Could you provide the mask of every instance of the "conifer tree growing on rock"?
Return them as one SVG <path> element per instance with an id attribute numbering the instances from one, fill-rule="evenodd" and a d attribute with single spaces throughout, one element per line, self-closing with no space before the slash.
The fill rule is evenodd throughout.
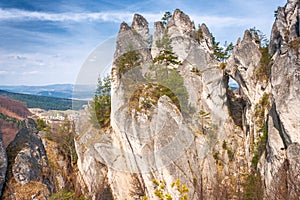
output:
<path id="1" fill-rule="evenodd" d="M 159 54 L 153 59 L 154 64 L 163 65 L 165 66 L 166 72 L 166 76 L 168 79 L 168 67 L 171 65 L 181 65 L 181 63 L 178 59 L 178 57 L 173 51 L 173 49 L 171 45 L 171 40 L 166 30 L 163 35 L 161 40 L 156 41 L 156 45 L 160 50 Z"/>
<path id="2" fill-rule="evenodd" d="M 101 127 L 101 128 L 109 126 L 110 122 L 111 104 L 111 94 L 110 96 L 111 88 L 111 83 L 110 78 L 111 77 L 107 76 L 102 79 L 100 77 L 98 80 L 98 84 L 93 100 L 90 105 L 91 106 L 90 111 L 91 116 L 90 119 L 91 123 L 96 127 Z"/>
<path id="3" fill-rule="evenodd" d="M 164 15 L 161 20 L 162 20 L 163 25 L 166 26 L 172 16 L 171 12 L 168 11 L 164 13 Z"/>
<path id="4" fill-rule="evenodd" d="M 215 37 L 213 37 L 213 43 L 214 57 L 219 61 L 225 62 L 229 57 L 234 47 L 235 46 L 231 43 L 225 47 L 225 50 L 224 48 L 219 46 L 220 44 L 220 42 L 217 42 L 215 39 Z"/>

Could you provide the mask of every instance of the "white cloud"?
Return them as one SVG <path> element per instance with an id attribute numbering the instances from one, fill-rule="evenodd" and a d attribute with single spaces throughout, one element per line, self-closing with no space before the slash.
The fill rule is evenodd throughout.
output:
<path id="1" fill-rule="evenodd" d="M 11 20 L 29 21 L 32 20 L 45 21 L 64 22 L 68 21 L 70 22 L 93 21 L 97 21 L 99 20 L 105 22 L 112 22 L 119 23 L 122 21 L 130 21 L 134 13 L 126 12 L 122 11 L 100 12 L 87 12 L 73 13 L 69 12 L 65 13 L 52 13 L 32 11 L 29 11 L 17 9 L 4 9 L 0 8 L 0 21 Z M 153 20 L 157 20 L 161 18 L 161 13 L 154 14 L 148 13 L 143 14 L 149 21 Z"/>
<path id="2" fill-rule="evenodd" d="M 195 16 L 191 15 L 191 19 L 198 23 L 204 23 L 208 25 L 210 26 L 208 27 L 216 27 L 220 28 L 227 27 L 233 27 L 248 26 L 252 24 L 253 24 L 253 22 L 257 21 L 257 19 L 249 18 L 233 17 L 229 17 L 211 16 L 207 16 L 209 15 L 203 16 Z"/>
<path id="3" fill-rule="evenodd" d="M 0 84 L 10 84 L 19 85 L 21 84 L 30 85 L 54 83 L 60 83 L 64 82 L 73 83 L 75 80 L 79 70 L 82 62 L 81 59 L 82 55 L 78 54 L 78 52 L 68 51 L 65 49 L 61 49 L 57 50 L 67 52 L 69 53 L 63 55 L 59 52 L 57 54 L 53 54 L 48 52 L 31 53 L 11 52 L 7 52 L 0 49 Z M 18 57 L 22 57 L 23 60 L 19 60 Z M 12 72 L 15 71 L 15 74 Z"/>
<path id="4" fill-rule="evenodd" d="M 40 74 L 40 72 L 35 70 L 33 71 L 27 71 L 22 73 L 22 75 L 33 75 Z"/>
<path id="5" fill-rule="evenodd" d="M 37 20 L 40 21 L 66 22 L 98 21 L 119 23 L 123 21 L 131 21 L 134 14 L 133 12 L 117 11 L 95 12 L 84 12 L 76 13 L 72 12 L 58 13 L 51 13 L 45 12 L 29 11 L 17 9 L 4 9 L 0 8 L 0 21 L 14 20 L 25 21 Z M 221 28 L 223 27 L 238 26 L 252 24 L 258 21 L 254 18 L 229 17 L 225 17 L 209 15 L 190 15 L 192 20 L 198 23 L 205 23 L 209 25 L 209 26 Z M 164 13 L 160 12 L 158 13 L 140 13 L 150 22 L 159 21 Z"/>

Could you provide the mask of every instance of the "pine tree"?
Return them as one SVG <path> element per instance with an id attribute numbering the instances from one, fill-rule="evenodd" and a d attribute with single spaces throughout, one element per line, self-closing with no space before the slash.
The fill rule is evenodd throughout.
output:
<path id="1" fill-rule="evenodd" d="M 172 14 L 168 11 L 164 13 L 164 15 L 161 20 L 162 20 L 163 25 L 166 26 L 172 16 Z"/>
<path id="2" fill-rule="evenodd" d="M 153 59 L 154 64 L 163 65 L 165 66 L 166 75 L 168 78 L 168 66 L 173 65 L 181 65 L 181 63 L 178 59 L 178 57 L 173 51 L 173 49 L 171 45 L 171 40 L 169 36 L 168 35 L 167 31 L 165 31 L 161 40 L 158 40 L 156 43 L 157 48 L 161 50 L 160 51 L 158 55 Z"/>
<path id="3" fill-rule="evenodd" d="M 100 77 L 98 80 L 98 84 L 93 100 L 90 105 L 91 106 L 90 111 L 91 116 L 90 119 L 92 123 L 95 127 L 99 127 L 100 126 L 101 128 L 106 127 L 110 124 L 111 103 L 111 93 L 110 95 L 111 89 L 111 85 L 110 76 L 105 76 L 102 81 Z"/>

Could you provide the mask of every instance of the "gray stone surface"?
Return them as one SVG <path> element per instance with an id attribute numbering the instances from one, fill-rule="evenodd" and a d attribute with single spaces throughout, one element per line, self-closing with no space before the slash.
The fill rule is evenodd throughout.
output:
<path id="1" fill-rule="evenodd" d="M 28 183 L 31 181 L 41 182 L 41 183 L 46 185 L 49 191 L 45 192 L 51 194 L 55 191 L 54 184 L 52 181 L 52 176 L 50 172 L 47 155 L 41 139 L 37 133 L 38 133 L 37 125 L 35 124 L 34 120 L 30 119 L 25 119 L 22 123 L 22 127 L 14 139 L 7 148 L 7 153 L 9 161 L 9 173 L 11 177 L 7 178 L 14 178 L 16 182 L 17 182 L 23 185 Z"/>
<path id="2" fill-rule="evenodd" d="M 175 190 L 171 188 L 171 183 L 179 179 L 190 188 L 189 195 L 194 199 L 202 198 L 201 195 L 211 198 L 215 195 L 218 173 L 216 162 L 212 155 L 220 149 L 218 140 L 223 140 L 234 128 L 230 127 L 229 115 L 226 105 L 226 84 L 223 79 L 223 72 L 219 67 L 219 62 L 214 60 L 211 49 L 212 37 L 207 27 L 203 25 L 204 38 L 199 44 L 193 37 L 195 29 L 194 24 L 189 17 L 177 9 L 168 25 L 168 33 L 171 39 L 173 50 L 184 64 L 180 66 L 174 66 L 182 77 L 187 91 L 187 99 L 192 108 L 186 117 L 167 96 L 160 97 L 150 110 L 140 109 L 130 109 L 130 98 L 123 98 L 134 93 L 134 89 L 149 82 L 143 78 L 132 85 L 125 85 L 126 74 L 119 78 L 115 75 L 112 84 L 112 103 L 111 128 L 104 130 L 95 130 L 87 121 L 83 122 L 88 115 L 82 116 L 78 131 L 79 135 L 76 145 L 79 157 L 78 166 L 81 179 L 86 187 L 89 194 L 99 194 L 103 189 L 106 178 L 115 199 L 134 199 L 136 194 L 131 194 L 137 187 L 136 178 L 133 174 L 139 173 L 138 179 L 145 195 L 153 199 L 154 195 L 153 179 L 166 182 L 166 192 L 178 197 Z M 126 52 L 126 47 L 130 44 L 143 55 L 143 74 L 150 71 L 147 64 L 151 61 L 152 56 L 157 55 L 156 41 L 161 39 L 165 29 L 161 22 L 156 22 L 151 53 L 145 43 L 144 31 L 134 32 L 132 29 L 147 30 L 147 27 L 137 28 L 122 24 L 117 40 L 115 59 Z M 204 125 L 198 114 L 201 109 L 210 114 Z M 136 15 L 133 20 L 140 19 L 145 22 L 141 17 Z M 198 69 L 200 73 L 192 72 L 193 67 Z M 145 97 L 141 96 L 138 100 L 140 104 Z M 118 66 L 114 65 L 113 69 L 117 71 Z M 128 94 L 128 88 L 133 90 Z"/>
<path id="3" fill-rule="evenodd" d="M 300 81 L 299 74 L 300 68 L 298 55 L 299 53 L 299 1 L 289 0 L 287 4 L 283 7 L 278 8 L 278 13 L 271 32 L 270 47 L 269 52 L 272 56 L 274 62 L 271 68 L 271 91 L 273 98 L 273 107 L 270 113 L 269 119 L 273 119 L 269 125 L 269 137 L 268 146 L 269 146 L 267 159 L 263 166 L 264 177 L 267 188 L 267 193 L 271 194 L 275 191 L 271 190 L 273 186 L 272 181 L 276 181 L 277 172 L 283 169 L 284 172 L 288 174 L 294 174 L 295 170 L 300 168 L 296 163 L 299 158 L 299 153 L 296 148 L 300 141 L 300 137 L 299 133 L 300 129 L 300 123 L 299 119 L 300 115 L 299 105 L 300 101 L 299 91 L 300 87 Z M 299 181 L 296 177 L 292 182 L 288 181 L 287 184 L 288 192 L 290 196 L 285 198 L 295 198 L 295 191 L 299 193 Z M 287 168 L 285 163 L 290 163 Z M 298 186 L 294 187 L 296 182 Z"/>
<path id="4" fill-rule="evenodd" d="M 266 146 L 266 151 L 262 153 L 258 166 L 263 182 L 267 189 L 265 197 L 269 197 L 279 173 L 296 174 L 298 169 L 297 158 L 300 125 L 299 120 L 300 82 L 298 54 L 292 46 L 299 39 L 297 1 L 289 1 L 285 8 L 280 8 L 272 30 L 269 50 L 273 60 L 270 79 L 261 80 L 257 72 L 262 55 L 257 36 L 249 31 L 245 31 L 244 37 L 237 42 L 225 69 L 220 69 L 220 62 L 214 59 L 212 46 L 212 35 L 204 23 L 200 27 L 204 37 L 199 41 L 194 40 L 195 28 L 194 24 L 188 16 L 177 9 L 165 28 L 161 22 L 155 23 L 151 50 L 148 45 L 148 23 L 143 17 L 135 14 L 132 27 L 122 22 L 117 40 L 115 60 L 123 54 L 130 45 L 142 55 L 141 77 L 128 84 L 129 73 L 121 77 L 116 74 L 118 67 L 115 62 L 113 67 L 111 127 L 100 130 L 94 129 L 88 121 L 81 120 L 80 127 L 76 144 L 79 157 L 78 163 L 80 179 L 90 195 L 96 193 L 100 195 L 104 188 L 111 187 L 114 199 L 129 199 L 140 198 L 136 190 L 154 200 L 153 178 L 166 183 L 165 192 L 178 198 L 178 194 L 169 186 L 177 179 L 188 185 L 190 199 L 223 199 L 223 191 L 237 199 L 237 188 L 241 187 L 241 174 L 248 174 L 252 168 L 253 149 L 262 134 L 260 130 L 262 125 L 267 124 L 268 130 L 268 140 Z M 180 74 L 187 92 L 186 97 L 190 109 L 187 114 L 180 111 L 168 96 L 161 96 L 147 109 L 141 107 L 148 91 L 146 85 L 150 82 L 144 75 L 150 71 L 151 59 L 160 53 L 155 43 L 160 40 L 166 30 L 171 40 L 172 47 L 182 64 L 170 66 Z M 269 105 L 262 109 L 262 124 L 258 124 L 257 109 L 264 95 L 268 96 Z M 234 78 L 241 87 L 237 95 L 227 89 L 228 76 Z M 287 182 L 290 191 L 294 193 L 298 191 L 292 182 Z M 143 95 L 132 97 L 140 86 Z M 136 100 L 136 105 L 131 106 L 132 99 Z M 223 146 L 225 140 L 227 147 Z M 286 163 L 291 163 L 288 168 Z"/>
<path id="5" fill-rule="evenodd" d="M 7 163 L 7 157 L 5 148 L 4 143 L 2 139 L 2 134 L 0 134 L 0 198 L 2 194 L 2 191 L 4 184 L 6 180 Z"/>

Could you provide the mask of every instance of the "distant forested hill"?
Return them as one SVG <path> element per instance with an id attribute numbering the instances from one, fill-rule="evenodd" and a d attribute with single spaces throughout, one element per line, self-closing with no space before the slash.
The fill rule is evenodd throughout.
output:
<path id="1" fill-rule="evenodd" d="M 6 97 L 26 103 L 28 108 L 40 108 L 46 110 L 64 110 L 73 109 L 77 110 L 81 109 L 83 105 L 87 104 L 87 101 L 77 100 L 73 100 L 69 99 L 61 98 L 50 97 L 33 95 L 23 94 L 8 92 L 4 90 L 0 90 L 0 95 Z"/>
<path id="2" fill-rule="evenodd" d="M 72 98 L 73 87 L 75 87 L 71 84 L 55 84 L 55 85 L 35 86 L 0 86 L 0 90 L 4 90 L 10 92 L 18 93 L 35 95 L 52 97 L 65 98 L 69 99 Z"/>
<path id="3" fill-rule="evenodd" d="M 26 94 L 42 96 L 53 97 L 69 99 L 75 98 L 76 99 L 92 99 L 96 88 L 96 85 L 82 85 L 78 84 L 74 85 L 70 84 L 53 84 L 55 85 L 34 86 L 14 86 L 0 85 L 0 90 L 9 91 L 7 92 Z"/>

